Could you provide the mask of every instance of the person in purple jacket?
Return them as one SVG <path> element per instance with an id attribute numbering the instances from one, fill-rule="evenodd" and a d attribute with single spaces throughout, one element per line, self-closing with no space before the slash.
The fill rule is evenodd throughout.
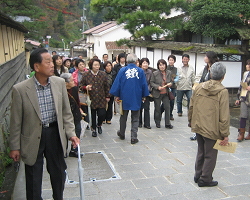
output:
<path id="1" fill-rule="evenodd" d="M 120 117 L 120 130 L 117 131 L 117 135 L 119 136 L 121 140 L 125 140 L 125 134 L 127 118 L 129 110 L 131 110 L 131 144 L 138 143 L 137 135 L 139 122 L 140 108 L 141 108 L 142 98 L 149 95 L 148 87 L 145 76 L 144 71 L 135 64 L 138 59 L 135 54 L 128 54 L 127 59 L 127 66 L 120 69 L 118 74 L 111 88 L 110 93 L 116 97 L 116 101 L 122 100 L 123 113 Z"/>

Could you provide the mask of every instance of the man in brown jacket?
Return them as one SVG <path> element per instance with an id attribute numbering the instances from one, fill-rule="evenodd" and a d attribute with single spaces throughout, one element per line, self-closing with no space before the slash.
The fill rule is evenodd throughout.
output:
<path id="1" fill-rule="evenodd" d="M 213 149 L 214 143 L 215 145 L 217 139 L 221 139 L 222 141 L 220 145 L 228 145 L 228 140 L 230 121 L 229 104 L 228 91 L 221 83 L 224 78 L 226 72 L 226 68 L 220 63 L 217 62 L 212 65 L 211 70 L 211 80 L 199 84 L 196 88 L 191 99 L 188 118 L 189 120 L 189 126 L 191 126 L 193 132 L 195 132 L 197 137 L 198 149 L 195 166 L 195 173 L 194 180 L 198 185 L 200 187 L 209 186 L 207 187 L 215 186 L 219 183 L 213 180 L 212 174 L 215 167 L 217 156 L 217 150 Z"/>

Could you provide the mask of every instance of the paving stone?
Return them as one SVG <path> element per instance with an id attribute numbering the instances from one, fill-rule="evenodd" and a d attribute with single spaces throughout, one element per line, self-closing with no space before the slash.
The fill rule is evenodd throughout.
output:
<path id="1" fill-rule="evenodd" d="M 134 190 L 126 191 L 121 192 L 121 194 L 124 199 L 129 199 L 127 200 L 134 199 L 138 199 L 136 200 L 144 199 L 149 198 L 147 199 L 157 198 L 161 196 L 161 195 L 158 190 L 154 187 L 152 188 L 135 189 Z"/>
<path id="2" fill-rule="evenodd" d="M 146 176 L 147 178 L 154 177 L 169 176 L 171 176 L 169 175 L 176 174 L 177 172 L 177 171 L 171 168 L 158 168 L 158 169 L 143 171 L 141 172 L 145 175 L 143 176 Z"/>
<path id="3" fill-rule="evenodd" d="M 225 161 L 217 160 L 216 165 L 216 167 L 217 169 L 222 168 L 228 168 L 236 166 L 235 165 L 227 160 Z"/>
<path id="4" fill-rule="evenodd" d="M 149 163 L 139 163 L 137 164 L 121 165 L 117 166 L 117 168 L 115 168 L 119 171 L 120 170 L 123 172 L 127 171 L 140 170 L 143 172 L 146 171 L 154 170 L 154 167 Z"/>
<path id="5" fill-rule="evenodd" d="M 193 172 L 191 173 L 185 173 L 173 174 L 169 176 L 166 176 L 166 177 L 169 181 L 171 184 L 175 184 L 179 183 L 180 184 L 184 182 L 186 183 L 191 182 L 193 183 L 194 181 L 193 176 L 194 178 L 194 174 Z"/>
<path id="6" fill-rule="evenodd" d="M 220 200 L 249 200 L 250 198 L 250 196 L 242 195 L 238 196 L 235 196 L 223 198 Z"/>
<path id="7" fill-rule="evenodd" d="M 84 192 L 85 196 L 87 196 L 94 195 L 99 193 L 99 190 L 96 184 L 95 183 L 97 182 L 86 182 L 84 183 L 83 184 Z M 78 187 L 79 192 L 80 192 L 80 188 Z"/>
<path id="8" fill-rule="evenodd" d="M 176 165 L 171 167 L 179 173 L 187 173 L 194 172 L 194 164 L 190 163 L 186 165 Z"/>
<path id="9" fill-rule="evenodd" d="M 250 191 L 249 189 L 250 187 L 250 183 L 246 184 L 244 184 L 234 185 L 220 188 L 229 196 L 233 196 L 244 195 L 250 195 Z"/>
<path id="10" fill-rule="evenodd" d="M 166 196 L 167 195 L 181 194 L 189 192 L 193 192 L 194 193 L 198 190 L 195 186 L 190 183 L 186 183 L 182 182 L 184 183 L 172 184 L 164 186 L 156 186 L 156 187 L 160 192 L 161 194 Z"/>
<path id="11" fill-rule="evenodd" d="M 137 188 L 135 186 L 132 182 L 133 181 L 127 180 L 116 180 L 114 181 L 109 182 L 107 181 L 103 182 L 99 182 L 99 183 L 95 185 L 97 186 L 100 193 L 119 192 L 120 194 L 120 192 L 125 191 L 129 191 Z M 112 187 L 112 191 L 111 189 Z"/>
<path id="12" fill-rule="evenodd" d="M 80 188 L 78 187 L 74 187 L 72 188 L 65 188 L 64 193 L 64 197 L 67 198 L 73 198 L 80 197 Z"/>
<path id="13" fill-rule="evenodd" d="M 241 166 L 237 167 L 228 167 L 225 169 L 235 175 L 244 174 L 249 174 L 250 172 L 250 166 Z"/>
<path id="14" fill-rule="evenodd" d="M 194 192 L 185 193 L 184 196 L 188 198 L 189 199 L 193 199 L 206 200 L 217 199 L 221 199 L 227 197 L 227 195 L 223 193 L 223 192 L 218 189 L 218 187 L 207 187 L 199 188 L 198 186 L 198 190 Z"/>
<path id="15" fill-rule="evenodd" d="M 110 159 L 111 162 L 115 165 L 120 165 L 133 164 L 134 163 L 128 156 L 127 158 L 117 159 Z"/>
<path id="16" fill-rule="evenodd" d="M 171 194 L 173 195 L 168 195 L 155 198 L 150 198 L 150 200 L 188 200 L 188 198 L 187 198 L 182 194 Z"/>
<path id="17" fill-rule="evenodd" d="M 138 171 L 134 171 L 124 172 L 119 174 L 121 177 L 121 179 L 128 180 L 135 180 L 139 179 L 146 178 L 146 177 L 142 172 L 137 170 Z"/>
<path id="18" fill-rule="evenodd" d="M 139 128 L 138 133 L 139 143 L 134 145 L 130 144 L 130 135 L 131 119 L 129 114 L 125 140 L 120 140 L 116 133 L 119 127 L 119 115 L 115 115 L 112 120 L 112 125 L 103 124 L 103 134 L 95 138 L 91 137 L 91 131 L 86 130 L 84 135 L 81 139 L 81 151 L 85 153 L 101 151 L 106 154 L 113 167 L 121 179 L 112 179 L 103 181 L 87 182 L 83 183 L 85 198 L 87 200 L 129 200 L 133 199 L 164 200 L 192 200 L 199 199 L 203 200 L 221 199 L 226 200 L 237 199 L 250 199 L 250 159 L 249 155 L 250 151 L 250 141 L 244 141 L 239 143 L 235 153 L 231 154 L 223 152 L 219 152 L 216 166 L 213 175 L 214 179 L 219 182 L 219 186 L 208 188 L 200 188 L 193 180 L 195 160 L 197 151 L 197 142 L 189 139 L 193 134 L 187 126 L 187 112 L 185 108 L 183 117 L 178 117 L 175 108 L 174 113 L 175 120 L 171 122 L 175 128 L 171 130 L 164 128 L 164 116 L 161 123 L 163 127 L 159 129 L 155 127 L 153 117 L 151 120 L 152 129 Z M 19 172 L 13 196 L 13 200 L 25 200 L 24 169 L 21 162 L 20 172 Z M 64 200 L 73 200 L 80 199 L 80 189 L 78 184 L 65 184 Z M 68 167 L 67 171 L 70 179 L 79 180 L 77 168 L 78 168 L 78 159 L 67 157 L 66 162 Z M 52 200 L 52 193 L 49 176 L 44 166 L 43 187 L 43 198 L 46 200 Z M 237 129 L 230 126 L 230 141 L 236 141 L 237 135 Z M 151 116 L 153 116 L 153 104 L 151 104 Z"/>
<path id="19" fill-rule="evenodd" d="M 132 181 L 136 188 L 136 189 L 145 188 L 149 188 L 159 185 L 169 185 L 170 183 L 166 178 L 162 177 L 155 177 L 151 178 L 145 178 L 141 179 L 133 180 Z"/>
<path id="20" fill-rule="evenodd" d="M 44 189 L 42 192 L 42 198 L 44 199 L 48 199 L 46 200 L 50 199 L 54 199 L 52 197 L 52 189 Z"/>

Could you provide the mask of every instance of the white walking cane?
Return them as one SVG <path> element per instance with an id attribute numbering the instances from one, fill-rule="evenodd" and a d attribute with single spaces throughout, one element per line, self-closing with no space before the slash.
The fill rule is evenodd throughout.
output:
<path id="1" fill-rule="evenodd" d="M 88 106 L 88 110 L 89 122 L 90 130 L 92 126 L 92 122 L 91 107 L 91 102 L 88 89 L 87 90 L 87 102 L 86 102 Z"/>
<path id="2" fill-rule="evenodd" d="M 78 143 L 78 172 L 79 178 L 80 194 L 80 200 L 84 200 L 84 194 L 83 179 L 83 175 L 84 169 L 82 168 L 81 157 L 80 149 L 80 145 Z"/>

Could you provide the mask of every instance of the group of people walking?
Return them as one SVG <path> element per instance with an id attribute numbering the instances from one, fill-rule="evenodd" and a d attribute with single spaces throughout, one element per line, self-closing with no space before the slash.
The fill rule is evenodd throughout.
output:
<path id="1" fill-rule="evenodd" d="M 169 55 L 167 61 L 163 59 L 158 60 L 157 65 L 157 70 L 150 69 L 150 62 L 148 58 L 135 59 L 134 64 L 144 72 L 147 88 L 149 95 L 136 99 L 140 105 L 139 112 L 139 128 L 143 127 L 151 130 L 150 109 L 150 102 L 154 101 L 154 121 L 157 128 L 161 128 L 161 122 L 163 112 L 164 114 L 164 122 L 165 128 L 172 129 L 173 127 L 170 120 L 174 120 L 173 110 L 176 96 L 177 108 L 177 113 L 180 118 L 183 114 L 182 105 L 184 96 L 185 94 L 187 101 L 187 109 L 189 108 L 189 104 L 192 93 L 193 86 L 195 82 L 200 83 L 210 80 L 210 68 L 212 64 L 218 61 L 217 55 L 213 52 L 207 52 L 204 58 L 206 65 L 202 71 L 196 77 L 195 74 L 194 68 L 189 64 L 190 58 L 188 54 L 184 54 L 182 57 L 182 65 L 178 67 L 174 66 L 177 58 L 173 55 Z M 73 67 L 69 69 L 62 65 L 61 61 L 56 54 L 53 57 L 55 71 L 55 75 L 62 74 L 59 76 L 64 77 L 64 72 L 72 72 L 73 79 L 76 87 L 78 87 L 81 92 L 88 93 L 92 102 L 91 103 L 91 123 L 92 136 L 96 137 L 97 133 L 102 134 L 102 124 L 104 123 L 111 124 L 113 113 L 113 107 L 120 102 L 110 91 L 118 75 L 120 70 L 128 65 L 128 61 L 125 54 L 122 52 L 112 64 L 108 59 L 108 55 L 104 54 L 102 58 L 103 62 L 96 57 L 92 58 L 89 62 L 87 67 L 84 60 L 79 58 L 73 60 Z M 80 103 L 81 111 L 83 113 L 88 113 L 87 106 Z M 131 91 L 127 91 L 132 103 L 133 95 L 129 95 Z M 196 139 L 196 135 L 190 137 L 191 141 Z M 84 119 L 89 123 L 89 115 Z M 125 75 L 131 76 L 132 71 Z M 123 101 L 122 104 L 127 103 Z M 133 87 L 131 84 L 130 89 Z"/>
<path id="2" fill-rule="evenodd" d="M 224 146 L 228 144 L 229 126 L 230 122 L 229 115 L 229 101 L 227 89 L 221 84 L 226 72 L 225 66 L 218 61 L 217 55 L 213 52 L 207 52 L 204 59 L 206 65 L 199 76 L 195 76 L 194 68 L 189 65 L 190 56 L 186 54 L 182 55 L 182 65 L 175 68 L 176 56 L 169 55 L 167 61 L 161 58 L 157 63 L 157 70 L 149 69 L 150 63 L 148 58 L 139 58 L 134 54 L 119 54 L 116 60 L 112 63 L 108 61 L 108 54 L 103 54 L 103 62 L 97 58 L 93 58 L 87 63 L 81 58 L 73 59 L 71 64 L 68 59 L 63 59 L 56 55 L 51 56 L 45 48 L 33 50 L 30 57 L 30 66 L 34 70 L 33 77 L 13 87 L 13 101 L 11 109 L 10 156 L 16 162 L 21 157 L 25 164 L 26 186 L 27 199 L 41 199 L 41 190 L 43 166 L 43 158 L 46 157 L 48 171 L 50 175 L 54 199 L 63 199 L 63 192 L 66 175 L 65 173 L 66 165 L 63 157 L 66 155 L 68 140 L 72 140 L 72 144 L 69 156 L 77 157 L 77 146 L 80 142 L 81 126 L 80 121 L 84 115 L 86 121 L 91 121 L 92 136 L 97 138 L 97 133 L 102 134 L 102 123 L 112 124 L 113 102 L 121 107 L 120 124 L 117 134 L 121 140 L 125 140 L 126 124 L 129 111 L 131 111 L 131 145 L 140 142 L 137 136 L 138 128 L 143 126 L 151 130 L 150 109 L 150 102 L 154 101 L 154 121 L 157 128 L 161 128 L 162 112 L 165 116 L 164 121 L 165 128 L 174 129 L 170 121 L 174 119 L 173 112 L 175 97 L 177 97 L 177 113 L 180 118 L 183 114 L 182 105 L 183 95 L 187 97 L 188 118 L 189 126 L 195 134 L 193 139 L 197 139 L 198 149 L 195 165 L 194 181 L 199 187 L 210 186 L 215 186 L 219 183 L 213 180 L 212 174 L 216 164 L 217 152 L 213 147 L 217 139 L 221 140 L 220 145 Z M 247 63 L 247 71 L 244 75 L 236 104 L 241 103 L 241 117 L 238 141 L 243 141 L 248 111 L 248 92 L 241 94 L 241 90 L 249 91 L 250 59 Z M 79 99 L 79 92 L 88 94 L 91 101 L 90 109 L 86 109 L 86 104 Z M 194 88 L 195 82 L 200 83 Z M 245 138 L 250 140 L 250 134 Z M 90 114 L 91 118 L 87 119 Z"/>

